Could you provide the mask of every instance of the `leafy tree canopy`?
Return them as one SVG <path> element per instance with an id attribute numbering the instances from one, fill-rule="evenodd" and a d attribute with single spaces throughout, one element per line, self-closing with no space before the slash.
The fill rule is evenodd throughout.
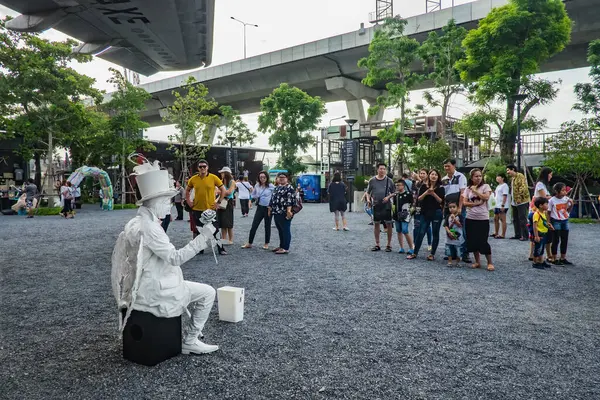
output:
<path id="1" fill-rule="evenodd" d="M 314 139 L 310 132 L 315 130 L 326 111 L 324 102 L 318 97 L 313 97 L 298 88 L 292 87 L 283 82 L 279 88 L 275 89 L 272 94 L 261 100 L 261 113 L 258 119 L 259 131 L 270 134 L 269 144 L 280 151 L 280 157 L 278 164 L 293 174 L 305 170 L 297 155 L 299 150 L 307 151 L 310 145 L 314 143 Z"/>
<path id="2" fill-rule="evenodd" d="M 575 93 L 578 101 L 573 108 L 591 116 L 595 121 L 595 125 L 600 125 L 600 39 L 590 42 L 588 53 L 588 61 L 590 64 L 590 69 L 589 76 L 592 82 L 590 83 L 580 83 L 575 86 Z"/>
<path id="3" fill-rule="evenodd" d="M 175 143 L 173 147 L 176 157 L 182 161 L 182 171 L 184 180 L 189 176 L 188 160 L 203 158 L 208 150 L 209 129 L 218 123 L 219 118 L 217 114 L 218 106 L 216 101 L 208 97 L 209 93 L 207 88 L 192 77 L 188 77 L 184 84 L 184 94 L 176 90 L 172 92 L 175 99 L 163 120 L 174 124 L 177 132 L 168 138 Z"/>
<path id="4" fill-rule="evenodd" d="M 510 0 L 509 4 L 495 9 L 479 22 L 478 28 L 470 31 L 463 42 L 467 57 L 456 64 L 464 82 L 471 83 L 477 104 L 500 102 L 505 103 L 500 133 L 501 155 L 505 162 L 511 162 L 514 155 L 514 146 L 516 139 L 516 125 L 514 118 L 516 103 L 514 95 L 524 91 L 528 97 L 523 103 L 521 118 L 524 122 L 533 107 L 552 101 L 555 97 L 557 91 L 552 87 L 547 85 L 548 81 L 535 79 L 531 76 L 540 71 L 540 65 L 554 55 L 563 50 L 570 40 L 571 23 L 562 0 Z"/>
<path id="5" fill-rule="evenodd" d="M 218 137 L 219 143 L 224 144 L 228 142 L 228 138 L 233 137 L 235 142 L 240 146 L 247 144 L 253 144 L 256 137 L 256 133 L 250 131 L 246 123 L 243 121 L 239 112 L 228 105 L 220 106 L 220 110 L 222 115 L 222 123 L 225 128 L 225 132 Z"/>

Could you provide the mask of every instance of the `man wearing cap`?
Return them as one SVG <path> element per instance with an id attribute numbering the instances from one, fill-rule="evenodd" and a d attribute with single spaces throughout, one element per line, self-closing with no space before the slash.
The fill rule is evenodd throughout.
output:
<path id="1" fill-rule="evenodd" d="M 210 245 L 214 246 L 213 236 L 215 229 L 209 222 L 215 217 L 215 211 L 209 211 L 203 217 L 205 225 L 199 232 L 197 236 L 184 247 L 177 251 L 160 225 L 160 220 L 164 218 L 171 206 L 171 199 L 177 192 L 166 170 L 161 170 L 157 161 L 153 164 L 147 162 L 134 168 L 141 197 L 137 203 L 140 207 L 136 217 L 127 223 L 117 240 L 112 258 L 112 286 L 118 305 L 119 311 L 126 310 L 125 318 L 120 322 L 122 330 L 132 310 L 136 310 L 150 313 L 160 318 L 175 318 L 186 312 L 190 317 L 190 322 L 183 330 L 182 353 L 210 353 L 218 350 L 218 346 L 203 343 L 199 339 L 214 302 L 215 290 L 210 285 L 184 280 L 180 266 Z"/>
<path id="2" fill-rule="evenodd" d="M 208 163 L 205 159 L 198 162 L 198 173 L 188 180 L 185 196 L 187 204 L 191 209 L 196 227 L 202 227 L 201 217 L 203 212 L 207 210 L 216 210 L 221 200 L 225 198 L 225 189 L 223 183 L 220 178 L 215 175 L 208 172 Z M 227 253 L 221 244 L 219 247 L 219 254 L 223 255 L 227 255 Z M 219 188 L 219 195 L 215 200 L 215 188 Z M 218 223 L 213 223 L 218 233 L 219 228 Z M 194 200 L 191 199 L 191 191 L 194 190 Z M 198 236 L 198 228 L 194 232 L 194 237 Z"/>

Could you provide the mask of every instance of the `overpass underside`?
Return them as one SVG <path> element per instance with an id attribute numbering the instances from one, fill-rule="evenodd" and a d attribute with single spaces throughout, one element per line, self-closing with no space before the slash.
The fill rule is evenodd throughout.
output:
<path id="1" fill-rule="evenodd" d="M 142 118 L 153 126 L 165 124 L 159 114 L 160 109 L 173 103 L 172 90 L 179 90 L 182 81 L 191 75 L 208 87 L 210 95 L 220 104 L 230 105 L 244 114 L 260 111 L 260 101 L 284 82 L 301 89 L 313 96 L 320 96 L 325 102 L 345 101 L 348 108 L 348 116 L 362 122 L 382 120 L 382 113 L 367 118 L 362 100 L 372 105 L 385 87 L 368 88 L 361 83 L 367 72 L 357 67 L 358 59 L 368 55 L 368 46 L 373 36 L 374 28 L 362 30 L 230 63 L 193 72 L 187 75 L 150 83 L 142 86 L 154 96 L 147 104 L 147 109 Z M 572 0 L 566 3 L 569 15 L 574 22 L 571 42 L 564 51 L 555 56 L 543 65 L 540 72 L 548 72 L 587 67 L 586 55 L 589 42 L 600 37 L 600 0 Z M 458 24 L 468 29 L 476 28 L 478 20 L 484 17 L 492 7 L 505 4 L 507 0 L 480 0 L 475 2 L 407 19 L 408 23 L 406 32 L 417 32 L 409 36 L 421 41 L 425 40 L 429 32 L 441 28 L 451 18 L 455 18 Z M 431 82 L 425 82 L 419 89 L 431 87 Z M 414 71 L 422 70 L 421 65 L 415 64 Z"/>

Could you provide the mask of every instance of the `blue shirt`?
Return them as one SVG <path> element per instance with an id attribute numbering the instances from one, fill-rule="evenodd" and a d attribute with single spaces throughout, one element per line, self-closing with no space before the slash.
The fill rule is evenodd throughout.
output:
<path id="1" fill-rule="evenodd" d="M 275 187 L 273 184 L 270 184 L 266 187 L 260 186 L 257 182 L 252 193 L 252 198 L 258 199 L 258 205 L 268 207 L 270 203 L 273 191 L 274 191 Z"/>

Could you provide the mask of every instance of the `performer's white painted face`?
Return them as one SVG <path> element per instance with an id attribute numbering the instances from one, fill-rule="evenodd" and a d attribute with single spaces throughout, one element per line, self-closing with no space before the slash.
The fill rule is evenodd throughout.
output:
<path id="1" fill-rule="evenodd" d="M 171 197 L 158 197 L 160 198 L 151 199 L 143 203 L 156 217 L 160 219 L 165 219 L 166 215 L 170 214 L 171 204 Z"/>

